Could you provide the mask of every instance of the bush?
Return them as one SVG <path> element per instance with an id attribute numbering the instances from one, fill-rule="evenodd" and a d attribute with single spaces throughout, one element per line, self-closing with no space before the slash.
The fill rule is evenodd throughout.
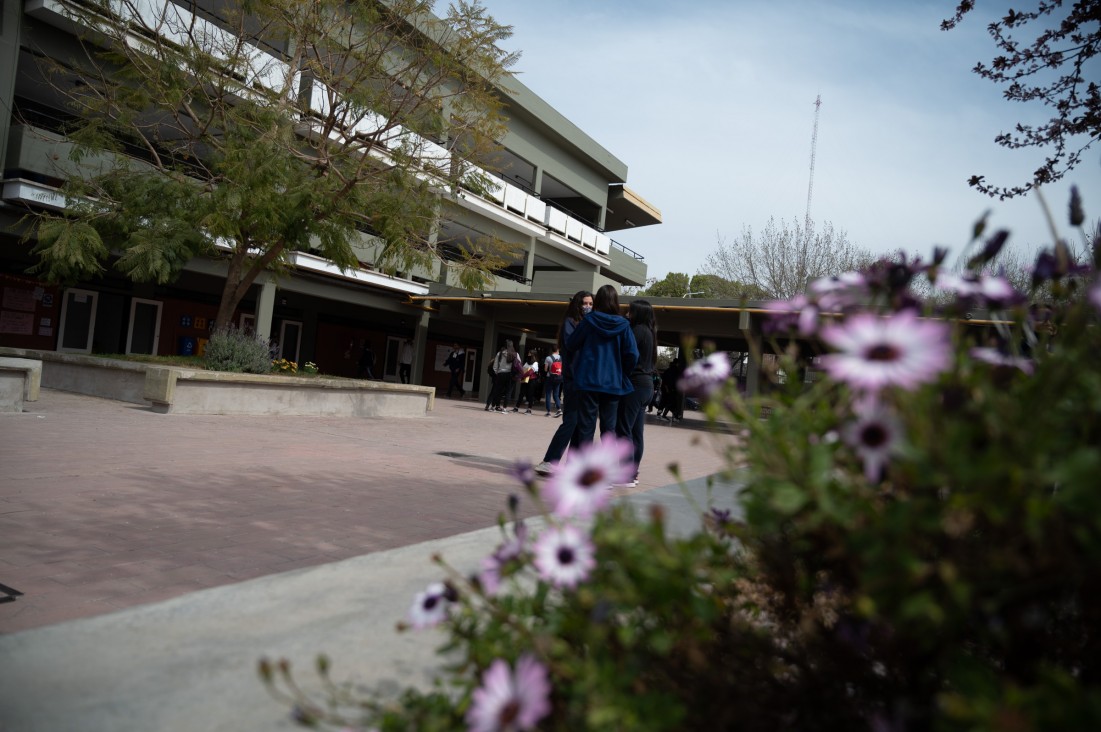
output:
<path id="1" fill-rule="evenodd" d="M 298 722 L 383 730 L 884 730 L 1057 730 L 1101 729 L 1101 368 L 1101 279 L 1101 232 L 1092 240 L 1092 261 L 1078 260 L 1062 242 L 1039 256 L 1033 289 L 1051 288 L 1061 305 L 1031 303 L 1002 278 L 979 274 L 997 255 L 1005 234 L 998 232 L 960 273 L 945 272 L 941 251 L 928 264 L 901 258 L 843 278 L 815 283 L 807 295 L 775 305 L 772 321 L 783 372 L 795 375 L 815 355 L 825 374 L 810 386 L 792 377 L 759 400 L 739 398 L 726 354 L 714 353 L 687 368 L 680 388 L 702 399 L 709 419 L 741 422 L 747 435 L 728 446 L 740 480 L 743 517 L 710 510 L 699 533 L 680 540 L 666 534 L 660 509 L 642 517 L 609 502 L 610 485 L 633 473 L 626 447 L 612 440 L 572 454 L 542 486 L 527 465 L 516 472 L 546 517 L 538 531 L 515 519 L 501 523 L 502 543 L 473 578 L 454 572 L 416 597 L 407 624 L 414 629 L 442 623 L 449 635 L 446 683 L 429 692 L 410 690 L 397 700 L 362 699 L 333 684 L 331 698 L 315 700 L 298 691 L 287 663 L 260 663 L 264 680 L 293 704 Z M 910 284 L 920 277 L 951 293 L 949 309 L 936 318 L 911 296 Z M 986 309 L 991 315 L 981 327 L 958 315 Z M 822 346 L 811 353 L 796 331 Z"/>
<path id="2" fill-rule="evenodd" d="M 271 345 L 268 341 L 250 332 L 246 332 L 231 326 L 213 331 L 205 349 L 204 359 L 208 369 L 228 372 L 266 374 L 272 370 Z"/>

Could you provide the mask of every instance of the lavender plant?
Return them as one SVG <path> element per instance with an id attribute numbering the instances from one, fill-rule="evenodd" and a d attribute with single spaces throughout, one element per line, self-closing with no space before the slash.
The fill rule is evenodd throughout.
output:
<path id="1" fill-rule="evenodd" d="M 261 674 L 304 724 L 390 732 L 396 730 L 994 730 L 1095 729 L 1101 727 L 1101 373 L 1101 237 L 1094 237 L 1089 262 L 1076 262 L 1060 242 L 1038 256 L 1033 287 L 1058 294 L 1059 304 L 1038 303 L 984 270 L 1006 238 L 999 232 L 985 241 L 964 275 L 944 276 L 942 251 L 927 262 L 901 257 L 856 274 L 815 283 L 806 295 L 773 305 L 772 340 L 789 375 L 816 357 L 826 376 L 808 384 L 792 377 L 756 400 L 739 397 L 726 354 L 713 353 L 691 365 L 681 382 L 715 422 L 740 421 L 745 434 L 726 448 L 739 463 L 741 517 L 709 510 L 696 534 L 678 539 L 667 532 L 660 508 L 642 516 L 610 500 L 611 485 L 633 471 L 628 448 L 612 440 L 573 455 L 541 486 L 527 465 L 516 474 L 544 515 L 541 525 L 502 518 L 502 543 L 469 578 L 441 564 L 447 575 L 415 598 L 406 627 L 444 626 L 449 635 L 445 685 L 387 700 L 342 697 L 334 683 L 330 699 L 312 699 L 296 689 L 288 663 L 261 662 Z M 936 312 L 913 297 L 911 285 L 920 277 L 950 294 L 948 309 Z"/>

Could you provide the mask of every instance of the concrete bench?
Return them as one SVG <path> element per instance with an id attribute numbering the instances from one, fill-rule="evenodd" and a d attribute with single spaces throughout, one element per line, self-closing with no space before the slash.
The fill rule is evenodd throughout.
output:
<path id="1" fill-rule="evenodd" d="M 24 402 L 37 401 L 40 392 L 42 373 L 42 362 L 37 360 L 13 357 L 0 357 L 0 412 L 23 412 Z"/>

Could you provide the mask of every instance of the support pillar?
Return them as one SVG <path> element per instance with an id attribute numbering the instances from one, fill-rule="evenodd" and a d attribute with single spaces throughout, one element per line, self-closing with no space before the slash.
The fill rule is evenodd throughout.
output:
<path id="1" fill-rule="evenodd" d="M 426 310 L 421 312 L 416 324 L 413 342 L 413 357 L 410 380 L 410 384 L 423 384 L 424 369 L 427 362 L 426 345 L 431 313 Z M 425 307 L 431 307 L 431 301 L 424 301 Z"/>
<path id="2" fill-rule="evenodd" d="M 262 275 L 263 279 L 256 307 L 255 318 L 255 330 L 256 334 L 270 340 L 272 336 L 272 330 L 274 306 L 277 290 L 275 280 L 269 275 Z"/>

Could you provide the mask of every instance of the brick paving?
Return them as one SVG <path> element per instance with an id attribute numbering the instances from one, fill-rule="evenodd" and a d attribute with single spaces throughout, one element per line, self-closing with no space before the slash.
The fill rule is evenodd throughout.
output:
<path id="1" fill-rule="evenodd" d="M 23 414 L 0 414 L 0 583 L 24 593 L 13 602 L 0 602 L 0 633 L 10 633 L 172 598 L 189 592 L 490 527 L 517 486 L 508 469 L 518 457 L 539 461 L 559 420 L 536 415 L 485 413 L 480 402 L 437 399 L 435 410 L 424 418 L 398 419 L 160 415 L 141 406 L 44 389 L 38 402 L 28 402 Z M 691 412 L 682 427 L 650 423 L 639 491 L 674 482 L 665 466 L 676 461 L 686 479 L 712 474 L 723 467 L 719 451 Z"/>

